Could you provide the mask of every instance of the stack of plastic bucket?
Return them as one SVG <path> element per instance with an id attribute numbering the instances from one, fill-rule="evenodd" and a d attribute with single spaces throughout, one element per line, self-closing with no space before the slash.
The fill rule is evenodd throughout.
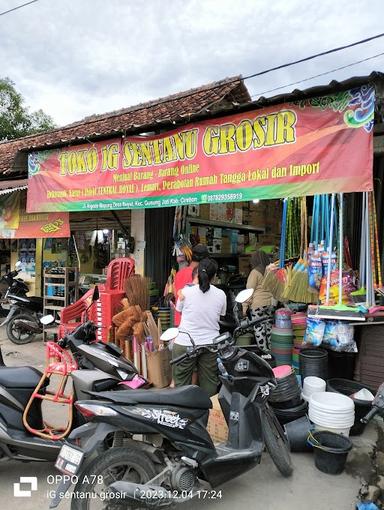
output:
<path id="1" fill-rule="evenodd" d="M 311 395 L 308 414 L 309 418 L 314 424 L 316 430 L 325 430 L 344 435 L 349 436 L 350 430 L 354 423 L 355 413 L 355 408 L 353 400 L 351 398 L 341 394 L 328 392 L 319 392 Z"/>
<path id="2" fill-rule="evenodd" d="M 272 329 L 271 340 L 271 347 L 272 353 L 275 358 L 277 366 L 284 365 L 292 365 L 293 334 L 291 324 L 291 312 L 286 309 L 280 309 L 275 314 L 275 325 Z"/>
<path id="3" fill-rule="evenodd" d="M 291 316 L 291 320 L 293 332 L 293 337 L 292 360 L 292 365 L 297 375 L 301 374 L 300 373 L 299 358 L 300 351 L 303 346 L 304 336 L 306 328 L 306 314 L 301 312 L 297 312 Z"/>

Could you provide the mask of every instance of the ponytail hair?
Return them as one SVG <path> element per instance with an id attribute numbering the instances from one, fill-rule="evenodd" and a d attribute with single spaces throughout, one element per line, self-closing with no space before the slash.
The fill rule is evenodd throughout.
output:
<path id="1" fill-rule="evenodd" d="M 199 287 L 202 292 L 205 293 L 210 289 L 210 283 L 216 274 L 218 267 L 216 261 L 207 258 L 202 260 L 199 264 L 198 269 L 198 277 Z"/>

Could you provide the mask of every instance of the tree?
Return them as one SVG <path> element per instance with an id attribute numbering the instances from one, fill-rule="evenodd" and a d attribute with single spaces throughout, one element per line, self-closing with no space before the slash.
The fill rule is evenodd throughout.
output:
<path id="1" fill-rule="evenodd" d="M 15 85 L 9 78 L 0 79 L 0 140 L 12 139 L 53 129 L 55 125 L 52 118 L 41 110 L 30 112 L 28 107 L 25 106 L 24 99 L 20 93 L 16 90 Z"/>

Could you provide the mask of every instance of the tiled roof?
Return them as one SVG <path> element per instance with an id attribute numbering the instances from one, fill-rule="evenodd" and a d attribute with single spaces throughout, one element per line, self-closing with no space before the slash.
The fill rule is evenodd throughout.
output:
<path id="1" fill-rule="evenodd" d="M 21 176 L 26 176 L 26 150 L 41 149 L 74 143 L 80 143 L 88 139 L 106 138 L 120 134 L 131 133 L 142 131 L 150 131 L 158 129 L 162 126 L 188 122 L 191 117 L 207 111 L 214 111 L 219 107 L 245 103 L 251 100 L 249 93 L 240 76 L 236 76 L 166 97 L 101 115 L 94 115 L 69 125 L 47 132 L 9 141 L 0 142 L 0 176 L 3 178 Z"/>

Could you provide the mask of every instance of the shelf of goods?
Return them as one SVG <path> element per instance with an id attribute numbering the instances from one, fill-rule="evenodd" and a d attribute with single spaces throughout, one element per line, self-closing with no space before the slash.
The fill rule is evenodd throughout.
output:
<path id="1" fill-rule="evenodd" d="M 46 269 L 44 272 L 44 292 L 43 297 L 44 315 L 52 314 L 56 319 L 63 308 L 64 308 L 78 299 L 78 269 L 76 268 L 63 267 L 63 268 Z M 43 333 L 44 340 L 50 335 L 57 333 L 57 326 L 46 326 Z"/>

